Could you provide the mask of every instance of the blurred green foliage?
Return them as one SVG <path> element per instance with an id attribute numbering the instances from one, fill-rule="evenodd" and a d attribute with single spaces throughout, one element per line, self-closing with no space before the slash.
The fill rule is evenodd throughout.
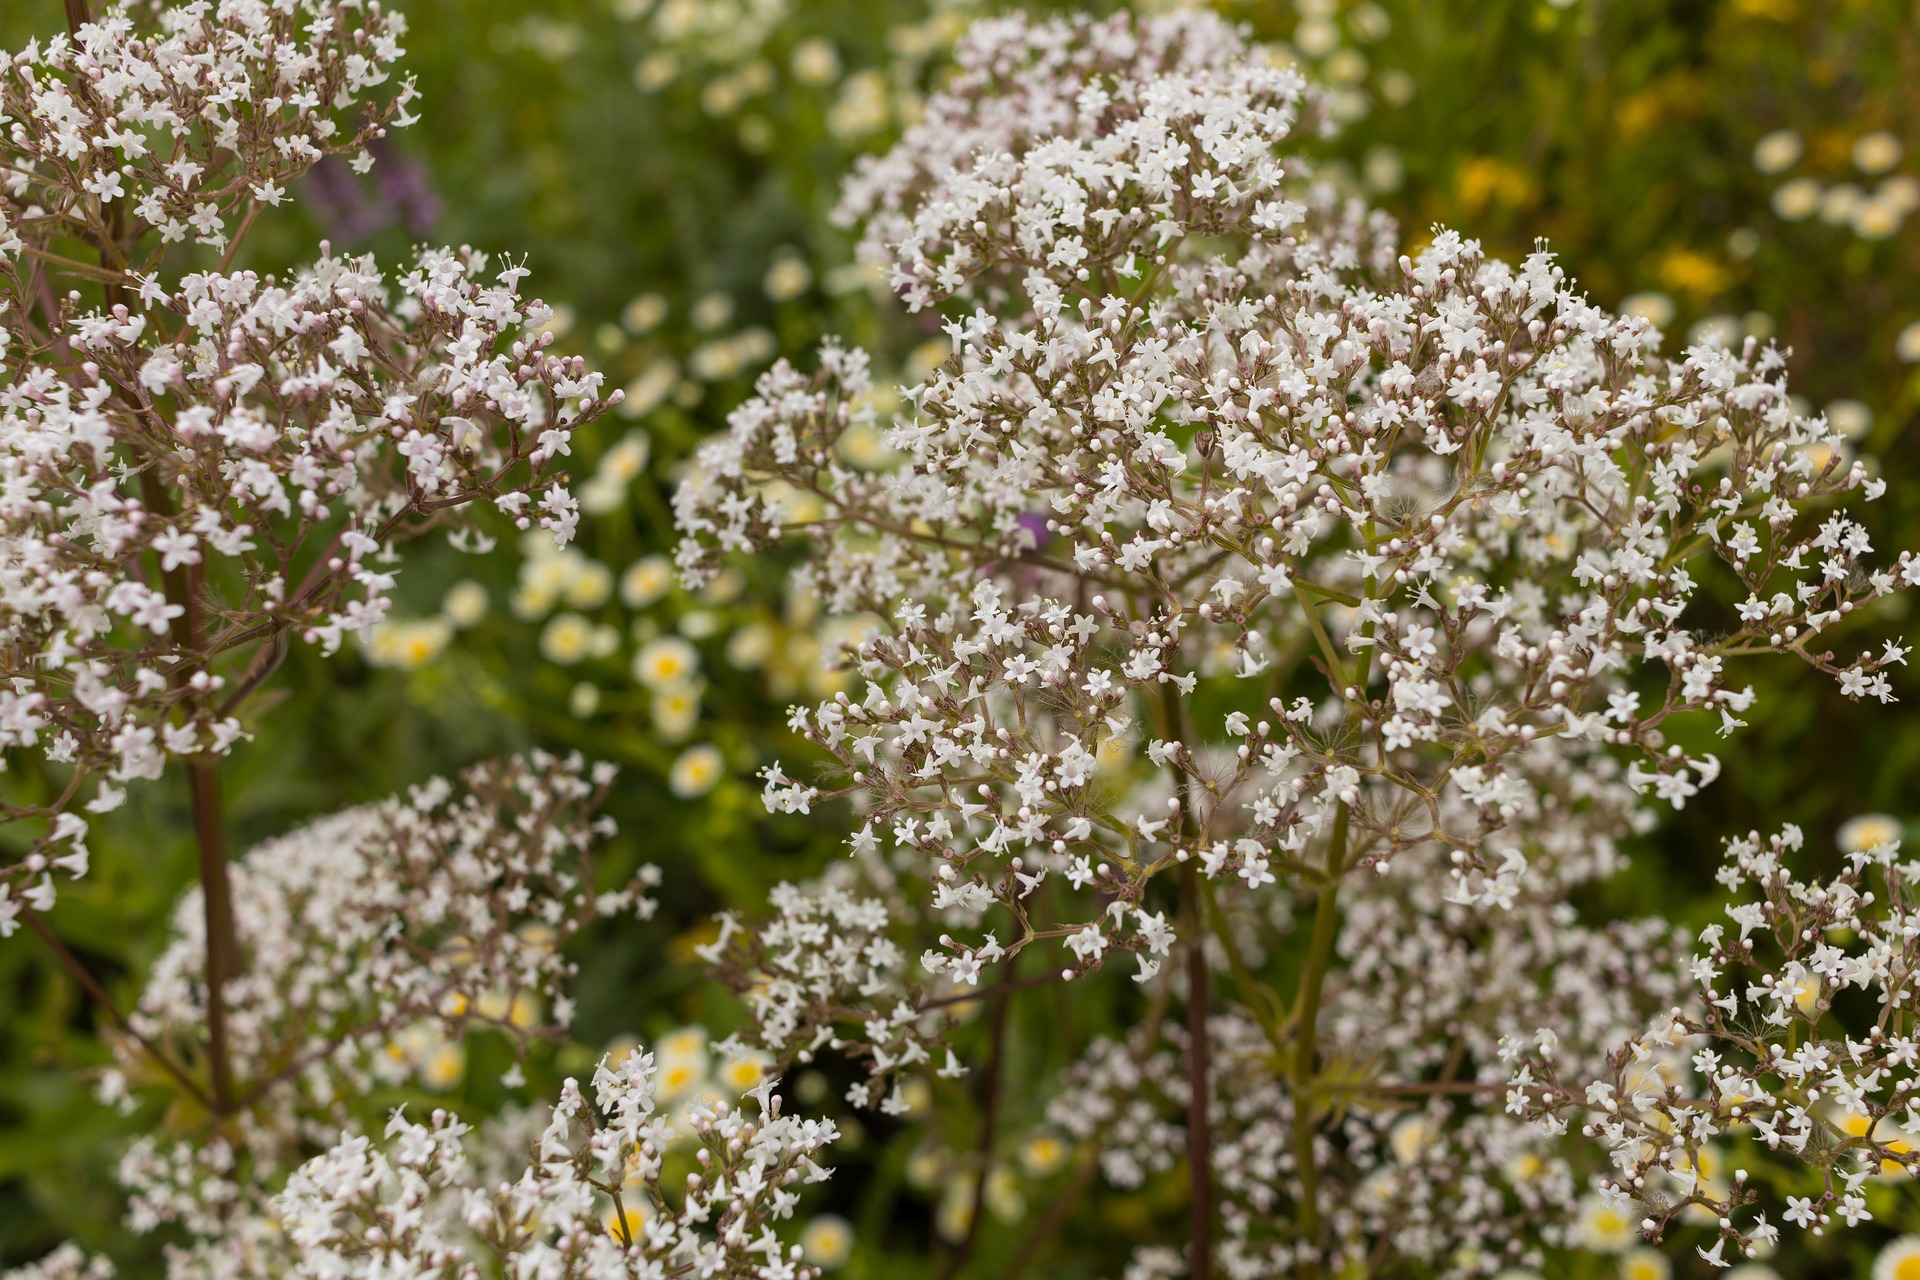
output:
<path id="1" fill-rule="evenodd" d="M 754 905 L 772 884 L 834 856 L 846 815 L 768 818 L 752 771 L 797 749 L 782 727 L 788 702 L 832 688 L 771 563 L 703 598 L 627 578 L 632 565 L 673 545 L 667 505 L 677 465 L 725 416 L 776 351 L 801 360 L 828 333 L 874 348 L 885 370 L 910 379 L 938 328 L 893 306 L 851 262 L 851 237 L 829 218 L 839 180 L 859 154 L 884 148 L 940 73 L 943 51 L 980 5 L 919 0 L 407 0 L 423 115 L 368 178 L 308 178 L 295 210 L 260 231 L 247 265 L 287 270 L 324 238 L 395 261 L 420 238 L 527 254 L 534 290 L 560 307 L 561 342 L 633 388 L 633 420 L 603 424 L 576 450 L 576 480 L 606 474 L 610 500 L 586 522 L 579 559 L 556 567 L 508 538 L 491 558 L 421 546 L 401 574 L 402 611 L 426 630 L 329 661 L 296 652 L 276 681 L 284 696 L 225 770 L 235 847 L 491 754 L 542 743 L 620 762 L 614 870 L 648 859 L 668 868 L 658 928 L 601 928 L 584 941 L 578 1029 L 583 1046 L 732 1016 L 688 954 L 715 908 Z M 1599 302 L 1642 308 L 1678 343 L 1711 330 L 1790 346 L 1791 383 L 1816 409 L 1841 400 L 1895 485 L 1867 518 L 1882 547 L 1920 541 L 1919 331 L 1920 233 L 1893 179 L 1920 171 L 1920 12 L 1902 0 L 1382 0 L 1359 4 L 1224 0 L 1222 6 L 1333 84 L 1343 131 L 1308 145 L 1326 172 L 1398 215 L 1410 245 L 1444 222 L 1515 258 L 1544 237 Z M 1795 820 L 1829 858 L 1836 824 L 1866 810 L 1912 817 L 1920 721 L 1840 701 L 1828 682 L 1779 664 L 1752 671 L 1763 693 L 1752 729 L 1718 744 L 1724 777 L 1639 848 L 1632 870 L 1604 888 L 1607 909 L 1699 916 L 1724 834 Z M 87 1070 L 105 1061 L 101 1018 L 30 943 L 0 947 L 0 1261 L 21 1261 L 68 1237 L 152 1263 L 159 1242 L 125 1236 L 110 1167 L 126 1137 L 163 1122 L 149 1110 L 119 1117 L 91 1100 Z M 62 895 L 55 925 L 121 1001 L 131 1001 L 194 865 L 184 786 L 169 777 L 99 824 L 94 875 Z M 876 1126 L 828 1192 L 862 1238 L 846 1277 L 928 1274 L 939 1196 L 918 1153 Z M 1178 1185 L 1153 1183 L 1073 1217 L 1045 1264 L 1058 1277 L 1103 1274 L 1130 1233 L 1180 1213 Z M 1021 1007 L 1009 1078 L 1047 1081 L 1117 1012 L 1086 993 Z M 1025 1222 L 982 1234 L 971 1274 L 998 1274 L 1072 1174 L 1066 1169 L 1023 1186 Z M 505 1048 L 477 1039 L 453 1100 L 475 1113 L 500 1106 Z M 701 674 L 679 683 L 641 679 L 631 664 L 652 640 L 676 633 L 695 645 Z M 696 799 L 673 794 L 674 762 L 699 741 L 720 748 L 724 775 Z M 0 9 L 0 45 L 59 30 L 55 0 L 13 0 Z M 965 1089 L 942 1087 L 926 1101 L 962 1148 L 976 1121 Z M 440 615 L 448 586 L 478 582 L 491 607 L 456 626 Z M 576 1048 L 537 1062 L 527 1093 L 537 1097 L 595 1052 Z M 1920 1227 L 1912 1191 L 1887 1191 L 1881 1226 Z M 1806 1267 L 1848 1275 L 1872 1250 L 1856 1240 Z M 1888 611 L 1855 624 L 1861 638 L 1905 629 Z M 561 613 L 585 620 L 578 646 L 550 630 Z M 429 1095 L 418 1089 L 366 1100 L 368 1112 Z M 1885 130 L 1897 145 L 1886 158 L 1859 140 Z"/>

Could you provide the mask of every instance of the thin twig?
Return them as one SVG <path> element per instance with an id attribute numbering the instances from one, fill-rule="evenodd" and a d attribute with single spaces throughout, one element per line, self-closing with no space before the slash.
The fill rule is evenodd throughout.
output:
<path id="1" fill-rule="evenodd" d="M 982 1082 L 981 1116 L 976 1155 L 979 1163 L 975 1173 L 972 1210 L 964 1234 L 944 1263 L 940 1272 L 940 1280 L 951 1280 L 959 1274 L 972 1252 L 984 1207 L 985 1190 L 995 1145 L 1001 1074 L 1003 1069 L 1006 1029 L 1012 993 L 1017 987 L 1012 972 L 1016 960 L 1008 960 L 1008 976 L 990 994 L 993 1004 L 989 1034 L 989 1056 Z"/>
<path id="2" fill-rule="evenodd" d="M 992 998 L 997 991 L 1011 993 L 1061 981 L 1059 972 L 1052 971 L 1043 974 L 1003 984 L 994 990 L 961 993 L 926 1001 L 917 1006 L 917 1012 L 922 1013 L 944 1008 Z"/>
<path id="3" fill-rule="evenodd" d="M 1188 1094 L 1188 1156 L 1190 1168 L 1189 1243 L 1189 1275 L 1192 1280 L 1209 1280 L 1211 1263 L 1210 1144 L 1207 1011 L 1209 987 L 1202 921 L 1204 909 L 1193 862 L 1189 860 L 1181 866 L 1182 899 L 1189 909 L 1190 926 L 1187 934 Z"/>
<path id="4" fill-rule="evenodd" d="M 1017 1280 L 1040 1255 L 1045 1246 L 1064 1224 L 1079 1201 L 1091 1187 L 1099 1168 L 1099 1148 L 1097 1144 L 1090 1144 L 1081 1152 L 1073 1178 L 1066 1188 L 1054 1198 L 1047 1213 L 1025 1236 L 1011 1261 L 998 1280 Z"/>
<path id="5" fill-rule="evenodd" d="M 134 1041 L 169 1075 L 203 1106 L 213 1109 L 206 1093 L 173 1058 L 134 1028 L 123 1012 L 98 981 L 52 931 L 36 911 L 29 910 L 21 913 L 29 927 L 46 945 L 62 966 L 125 1035 Z"/>
<path id="6" fill-rule="evenodd" d="M 226 1020 L 225 985 L 238 971 L 238 945 L 232 910 L 225 831 L 222 816 L 217 766 L 210 759 L 196 758 L 188 762 L 206 931 L 206 977 L 210 1070 L 216 1111 L 225 1116 L 232 1110 L 233 1088 Z"/>

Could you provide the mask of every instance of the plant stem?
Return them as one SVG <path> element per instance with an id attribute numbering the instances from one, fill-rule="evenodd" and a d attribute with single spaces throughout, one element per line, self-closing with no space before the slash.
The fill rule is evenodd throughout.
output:
<path id="1" fill-rule="evenodd" d="M 1188 1034 L 1188 1152 L 1190 1185 L 1189 1280 L 1209 1280 L 1211 1265 L 1210 1143 L 1207 1010 L 1210 996 L 1204 939 L 1210 920 L 1224 927 L 1224 921 L 1203 891 L 1191 854 L 1198 839 L 1193 800 L 1186 772 L 1175 769 L 1175 781 L 1179 799 L 1178 830 L 1181 853 L 1180 880 L 1181 937 L 1186 940 Z M 1184 710 L 1172 684 L 1162 685 L 1163 730 L 1170 740 L 1186 742 Z M 1227 933 L 1222 942 L 1232 955 L 1231 935 Z"/>
<path id="2" fill-rule="evenodd" d="M 221 1117 L 232 1112 L 233 1094 L 224 987 L 237 969 L 238 947 L 232 912 L 227 848 L 222 818 L 217 765 L 204 755 L 191 760 L 188 765 L 204 908 L 211 1109 Z M 162 574 L 167 599 L 182 610 L 173 626 L 174 640 L 187 654 L 206 656 L 205 624 L 199 600 L 204 586 L 199 566 L 184 571 L 177 569 Z M 125 234 L 125 204 L 104 206 L 105 230 L 99 245 L 105 305 L 110 309 L 126 300 L 119 273 L 106 267 L 109 260 L 121 259 L 120 237 Z M 174 507 L 151 461 L 141 474 L 143 497 L 156 514 L 171 515 Z M 67 24 L 74 35 L 89 21 L 88 0 L 65 0 Z"/>
<path id="3" fill-rule="evenodd" d="M 1317 902 L 1306 964 L 1295 1004 L 1296 1027 L 1292 1079 L 1294 1098 L 1293 1148 L 1301 1192 L 1297 1218 L 1301 1236 L 1308 1248 L 1317 1248 L 1320 1230 L 1314 1138 L 1317 1122 L 1312 1103 L 1317 1044 L 1317 1017 L 1324 979 L 1332 957 L 1338 919 L 1337 889 L 1345 858 L 1349 824 L 1349 807 L 1343 802 L 1338 808 L 1327 858 L 1327 882 Z M 1307 1280 L 1316 1280 L 1320 1273 L 1318 1257 L 1310 1257 L 1299 1274 Z"/>
<path id="4" fill-rule="evenodd" d="M 1099 1170 L 1099 1148 L 1095 1143 L 1082 1151 L 1072 1178 L 1067 1187 L 1054 1198 L 1047 1213 L 1025 1236 L 1013 1259 L 998 1280 L 1018 1280 L 1040 1255 L 1046 1245 L 1065 1223 L 1070 1214 L 1092 1185 Z"/>
<path id="5" fill-rule="evenodd" d="M 232 910 L 227 851 L 217 766 L 211 759 L 195 758 L 188 765 L 191 786 L 206 938 L 206 980 L 210 1070 L 215 1111 L 223 1116 L 232 1110 L 233 1093 L 224 986 L 237 973 L 238 945 Z"/>
<path id="6" fill-rule="evenodd" d="M 172 1057 L 136 1030 L 116 1003 L 96 979 L 53 932 L 36 911 L 29 910 L 21 914 L 31 930 L 39 937 L 69 974 L 98 1006 L 104 1010 L 120 1031 L 139 1044 L 152 1060 L 203 1106 L 212 1107 L 205 1092 Z"/>
<path id="7" fill-rule="evenodd" d="M 1186 948 L 1188 985 L 1187 1002 L 1189 1047 L 1188 1076 L 1188 1156 L 1190 1168 L 1190 1238 L 1189 1275 L 1192 1280 L 1209 1280 L 1211 1219 L 1210 1188 L 1210 1151 L 1207 1011 L 1209 990 L 1202 921 L 1205 909 L 1194 864 L 1190 861 L 1181 865 L 1182 897 L 1191 907 L 1191 927 Z"/>
<path id="8" fill-rule="evenodd" d="M 971 1254 L 985 1206 L 984 1195 L 995 1144 L 998 1105 L 1011 992 L 1017 987 L 1013 972 L 1017 959 L 1010 959 L 1006 976 L 992 995 L 993 1007 L 991 1016 L 989 1057 L 981 1087 L 982 1096 L 980 1126 L 976 1152 L 979 1164 L 975 1173 L 972 1210 L 963 1236 L 940 1269 L 941 1280 L 950 1280 L 959 1274 Z"/>

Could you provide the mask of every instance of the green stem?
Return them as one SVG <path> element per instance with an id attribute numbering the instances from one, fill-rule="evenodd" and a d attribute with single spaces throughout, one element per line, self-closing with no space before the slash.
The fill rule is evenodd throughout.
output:
<path id="1" fill-rule="evenodd" d="M 1257 980 L 1247 967 L 1208 879 L 1200 876 L 1197 881 L 1211 929 L 1226 954 L 1236 989 L 1261 1027 L 1277 1054 L 1285 1054 L 1287 1040 L 1282 1028 L 1286 1018 L 1285 1011 L 1272 989 Z"/>
<path id="2" fill-rule="evenodd" d="M 1331 962 L 1338 921 L 1337 889 L 1345 858 L 1349 826 L 1349 807 L 1343 802 L 1338 808 L 1327 858 L 1327 882 L 1316 905 L 1309 951 L 1295 1006 L 1296 1023 L 1292 1077 L 1294 1104 L 1293 1148 L 1301 1192 L 1297 1218 L 1302 1239 L 1311 1247 L 1317 1246 L 1321 1228 L 1317 1198 L 1317 1169 L 1314 1147 L 1316 1117 L 1311 1113 L 1317 1043 L 1317 1018 L 1325 976 Z M 1304 1280 L 1316 1280 L 1320 1273 L 1317 1258 L 1309 1258 L 1300 1273 Z"/>

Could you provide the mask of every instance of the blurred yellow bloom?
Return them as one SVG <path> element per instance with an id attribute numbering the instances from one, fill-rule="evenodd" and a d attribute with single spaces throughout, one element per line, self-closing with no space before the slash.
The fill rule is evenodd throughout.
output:
<path id="1" fill-rule="evenodd" d="M 723 1086 L 742 1094 L 755 1087 L 772 1069 L 773 1059 L 765 1053 L 755 1051 L 729 1060 L 723 1064 L 718 1074 L 718 1082 Z"/>
<path id="2" fill-rule="evenodd" d="M 1755 145 L 1752 154 L 1753 164 L 1761 173 L 1771 175 L 1783 171 L 1798 162 L 1804 152 L 1804 143 L 1798 132 L 1782 129 L 1765 134 Z"/>
<path id="3" fill-rule="evenodd" d="M 1819 205 L 1821 196 L 1821 186 L 1812 178 L 1798 178 L 1790 181 L 1777 188 L 1773 195 L 1771 203 L 1775 213 L 1783 219 L 1790 221 L 1798 221 L 1810 216 Z"/>
<path id="4" fill-rule="evenodd" d="M 776 256 L 763 279 L 763 290 L 769 299 L 776 302 L 788 301 L 801 295 L 811 284 L 812 274 L 806 263 L 798 255 L 788 252 Z"/>
<path id="5" fill-rule="evenodd" d="M 542 631 L 539 644 L 542 655 L 550 661 L 562 665 L 573 665 L 588 657 L 592 646 L 594 625 L 582 615 L 566 612 L 554 616 Z"/>
<path id="6" fill-rule="evenodd" d="M 669 788 L 676 797 L 688 799 L 704 795 L 714 787 L 724 774 L 724 763 L 720 751 L 711 744 L 702 743 L 688 749 L 676 759 L 669 772 Z"/>
<path id="7" fill-rule="evenodd" d="M 678 637 L 668 636 L 651 641 L 636 654 L 633 664 L 635 678 L 643 684 L 657 690 L 683 685 L 698 669 L 698 654 L 690 644 Z"/>
<path id="8" fill-rule="evenodd" d="M 485 587 L 470 579 L 464 579 L 451 586 L 443 598 L 441 609 L 442 615 L 452 627 L 459 629 L 466 629 L 478 624 L 486 615 L 489 605 L 489 596 Z"/>
<path id="9" fill-rule="evenodd" d="M 435 659 L 443 652 L 451 638 L 452 626 L 442 617 L 404 622 L 384 621 L 374 624 L 363 647 L 368 662 L 374 666 L 409 670 L 418 668 Z"/>
<path id="10" fill-rule="evenodd" d="M 1031 1177 L 1042 1178 L 1058 1171 L 1067 1161 L 1070 1151 L 1066 1142 L 1055 1134 L 1040 1134 L 1027 1140 L 1020 1149 L 1019 1157 L 1022 1168 Z"/>
<path id="11" fill-rule="evenodd" d="M 422 1084 L 435 1091 L 445 1091 L 455 1087 L 463 1076 L 466 1063 L 466 1052 L 463 1045 L 451 1042 L 442 1042 L 427 1052 L 420 1064 L 418 1074 Z"/>
<path id="12" fill-rule="evenodd" d="M 1492 208 L 1518 209 L 1530 204 L 1535 197 L 1535 188 L 1530 175 L 1503 160 L 1489 155 L 1467 159 L 1456 173 L 1456 187 L 1459 200 L 1467 212 L 1477 214 Z"/>
<path id="13" fill-rule="evenodd" d="M 830 1214 L 816 1214 L 808 1220 L 799 1237 L 799 1242 L 804 1260 L 825 1269 L 834 1269 L 844 1264 L 850 1255 L 854 1242 L 854 1234 L 850 1223 L 844 1218 Z"/>
<path id="14" fill-rule="evenodd" d="M 1841 825 L 1836 834 L 1836 843 L 1842 853 L 1863 853 L 1881 845 L 1899 843 L 1903 836 L 1903 825 L 1897 817 L 1883 813 L 1869 813 L 1856 816 Z"/>
<path id="15" fill-rule="evenodd" d="M 652 701 L 652 715 L 656 730 L 665 741 L 678 741 L 687 736 L 698 721 L 700 706 L 699 692 L 691 684 L 680 684 L 655 689 Z"/>
<path id="16" fill-rule="evenodd" d="M 1903 147 L 1897 136 L 1890 132 L 1882 130 L 1869 133 L 1861 137 L 1852 145 L 1851 158 L 1854 164 L 1861 172 L 1869 174 L 1880 174 L 1892 169 L 1900 162 L 1903 154 Z"/>
<path id="17" fill-rule="evenodd" d="M 1732 282 L 1733 272 L 1730 268 L 1695 250 L 1683 248 L 1668 250 L 1660 262 L 1659 277 L 1666 288 L 1688 295 L 1697 301 L 1722 293 Z"/>
<path id="18" fill-rule="evenodd" d="M 665 555 L 654 554 L 644 557 L 628 567 L 621 578 L 620 591 L 622 602 L 632 609 L 644 608 L 661 598 L 672 585 L 673 573 L 671 563 Z"/>
<path id="19" fill-rule="evenodd" d="M 840 59 L 832 43 L 823 37 L 814 36 L 800 41 L 793 50 L 790 64 L 795 78 L 804 84 L 817 86 L 827 84 L 838 78 L 841 68 Z"/>

